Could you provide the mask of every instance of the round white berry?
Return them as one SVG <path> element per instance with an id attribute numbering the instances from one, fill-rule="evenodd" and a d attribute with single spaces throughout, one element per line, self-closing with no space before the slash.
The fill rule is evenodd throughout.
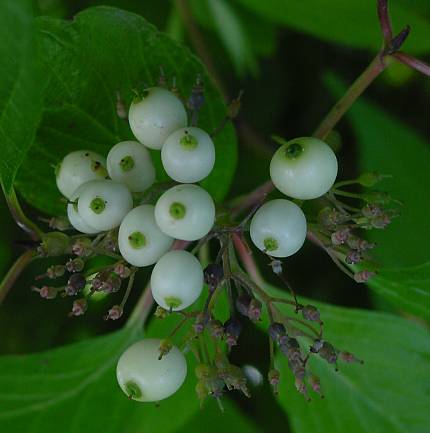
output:
<path id="1" fill-rule="evenodd" d="M 142 402 L 150 402 L 163 400 L 176 392 L 181 386 L 186 378 L 187 370 L 187 366 L 185 358 L 181 351 L 174 345 L 169 352 L 159 359 L 160 354 L 159 349 L 161 342 L 159 339 L 145 339 L 135 343 L 126 350 L 121 356 L 118 362 L 116 372 L 117 376 L 117 380 L 121 388 L 128 397 L 134 400 Z"/>
<path id="2" fill-rule="evenodd" d="M 129 121 L 131 129 L 137 140 L 146 146 L 153 149 L 161 149 L 165 141 L 170 134 L 176 130 L 186 126 L 187 122 L 187 113 L 182 103 L 173 93 L 166 89 L 158 87 L 154 87 L 146 90 L 146 95 L 142 98 L 137 98 L 132 102 L 129 112 Z"/>
<path id="3" fill-rule="evenodd" d="M 120 225 L 121 221 L 132 208 L 133 204 L 133 200 L 130 192 L 125 185 L 109 180 L 95 180 L 87 183 L 83 186 L 78 201 L 78 212 L 85 223 L 100 231 L 110 230 Z"/>
<path id="4" fill-rule="evenodd" d="M 162 256 L 154 267 L 151 277 L 151 288 L 153 296 L 158 305 L 167 310 L 179 311 L 189 306 L 196 301 L 202 292 L 204 279 L 203 272 L 200 262 L 190 253 L 186 251 L 171 251 Z"/>
<path id="5" fill-rule="evenodd" d="M 276 257 L 287 257 L 292 255 L 300 249 L 305 241 L 307 229 L 306 219 L 302 210 L 294 203 L 288 200 L 282 199 L 276 199 L 268 202 L 258 209 L 252 218 L 250 228 L 250 235 L 253 242 L 257 248 L 271 256 Z"/>
<path id="6" fill-rule="evenodd" d="M 171 246 L 173 242 L 173 238 L 163 233 L 159 228 L 155 221 L 154 214 L 154 206 L 146 204 L 138 206 L 129 212 L 122 221 L 119 229 L 118 240 L 119 249 L 124 259 L 132 265 L 140 267 L 154 264 Z"/>
<path id="7" fill-rule="evenodd" d="M 213 168 L 215 161 L 215 148 L 212 139 L 206 132 L 199 128 L 195 127 L 186 127 L 173 132 L 166 140 L 162 148 L 161 153 L 162 162 L 165 170 L 170 177 L 178 182 L 185 183 L 192 183 L 200 181 L 209 175 Z"/>
<path id="8" fill-rule="evenodd" d="M 291 197 L 301 199 L 313 199 L 319 197 L 327 192 L 331 188 L 335 181 L 337 175 L 338 167 L 336 156 L 329 146 L 324 142 L 316 138 L 310 137 L 300 137 L 292 140 L 282 145 L 275 153 L 272 158 L 270 165 L 270 175 L 275 187 L 285 194 Z"/>
<path id="9" fill-rule="evenodd" d="M 155 218 L 158 225 L 163 232 L 170 236 L 178 239 L 191 241 L 199 239 L 206 235 L 212 229 L 215 219 L 215 206 L 211 197 L 204 189 L 199 186 L 191 184 L 184 184 L 175 186 L 164 192 L 157 202 L 155 208 Z"/>
<path id="10" fill-rule="evenodd" d="M 87 224 L 82 218 L 79 213 L 77 203 L 79 198 L 82 191 L 85 186 L 85 184 L 79 187 L 74 193 L 71 197 L 71 201 L 67 206 L 67 213 L 70 224 L 77 230 L 80 232 L 88 234 L 94 234 L 100 231 L 96 229 Z"/>
<path id="11" fill-rule="evenodd" d="M 155 169 L 152 162 L 149 151 L 140 143 L 135 141 L 123 141 L 112 147 L 107 156 L 107 169 L 110 177 L 117 182 L 123 183 L 133 192 L 142 192 L 149 188 L 153 183 L 155 179 Z"/>
<path id="12" fill-rule="evenodd" d="M 67 155 L 66 155 L 56 170 L 56 181 L 58 189 L 66 198 L 70 199 L 75 191 L 82 185 L 90 180 L 103 179 L 107 177 L 106 162 L 105 158 L 97 153 L 85 150 L 71 152 Z"/>

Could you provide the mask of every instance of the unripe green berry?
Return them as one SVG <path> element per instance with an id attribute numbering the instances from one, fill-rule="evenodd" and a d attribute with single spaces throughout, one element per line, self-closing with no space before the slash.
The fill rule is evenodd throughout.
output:
<path id="1" fill-rule="evenodd" d="M 132 265 L 140 267 L 154 264 L 162 255 L 166 253 L 173 243 L 173 238 L 163 233 L 155 222 L 154 213 L 154 206 L 150 205 L 142 205 L 135 208 L 126 215 L 120 226 L 118 237 L 119 250 L 126 261 Z"/>
<path id="2" fill-rule="evenodd" d="M 173 132 L 167 139 L 163 146 L 161 153 L 162 161 L 164 168 L 169 176 L 178 182 L 185 183 L 192 183 L 197 182 L 207 177 L 212 170 L 215 162 L 215 148 L 212 139 L 206 132 L 199 128 L 195 127 L 187 127 Z"/>
<path id="3" fill-rule="evenodd" d="M 167 310 L 179 311 L 187 307 L 196 301 L 202 292 L 204 279 L 203 272 L 200 262 L 190 253 L 186 251 L 170 251 L 163 256 L 157 263 L 154 268 L 151 277 L 151 288 L 154 299 L 160 306 Z"/>
<path id="4" fill-rule="evenodd" d="M 71 199 L 76 190 L 82 185 L 87 182 L 93 180 L 106 178 L 107 174 L 106 167 L 106 159 L 95 152 L 84 150 L 69 153 L 61 162 L 56 171 L 56 180 L 57 186 L 60 191 L 66 198 Z"/>
<path id="5" fill-rule="evenodd" d="M 275 153 L 271 161 L 270 168 L 270 176 L 277 189 L 288 196 L 299 199 L 314 199 L 326 193 L 332 186 L 337 176 L 338 166 L 336 157 L 334 153 L 328 145 L 319 139 L 311 137 L 300 137 L 287 142 L 281 139 L 276 139 L 283 144 Z"/>
<path id="6" fill-rule="evenodd" d="M 307 226 L 305 216 L 302 211 L 297 205 L 290 201 L 282 199 L 276 199 L 268 202 L 258 209 L 251 220 L 250 231 L 250 235 L 253 242 L 260 250 L 274 257 L 287 257 L 297 252 L 302 246 L 306 237 Z"/>
<path id="7" fill-rule="evenodd" d="M 134 141 L 123 141 L 112 147 L 107 157 L 107 168 L 110 176 L 115 182 L 123 183 L 133 192 L 142 192 L 149 188 L 153 183 L 155 179 L 155 169 L 153 165 L 149 151 L 141 143 Z"/>
<path id="8" fill-rule="evenodd" d="M 161 149 L 168 136 L 176 130 L 186 126 L 187 122 L 187 115 L 184 107 L 181 101 L 172 93 L 166 89 L 159 87 L 154 87 L 147 89 L 146 94 L 143 98 L 138 98 L 131 104 L 129 112 L 129 121 L 131 129 L 136 138 L 139 142 L 152 149 Z"/>
<path id="9" fill-rule="evenodd" d="M 187 366 L 184 356 L 175 345 L 159 360 L 160 355 L 159 351 L 161 340 L 155 339 L 145 339 L 135 343 L 126 350 L 121 356 L 117 365 L 117 379 L 121 388 L 128 397 L 134 400 L 142 402 L 150 402 L 162 400 L 170 396 L 178 390 L 184 381 L 187 373 Z"/>

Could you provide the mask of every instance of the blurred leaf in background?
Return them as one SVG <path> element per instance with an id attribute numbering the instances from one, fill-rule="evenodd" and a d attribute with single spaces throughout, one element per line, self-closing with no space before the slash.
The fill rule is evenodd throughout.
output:
<path id="1" fill-rule="evenodd" d="M 362 99 L 355 103 L 347 117 L 350 121 L 359 147 L 358 162 L 361 172 L 377 171 L 391 176 L 377 184 L 378 189 L 387 191 L 396 199 L 401 201 L 400 216 L 394 220 L 388 229 L 369 232 L 367 237 L 378 245 L 375 255 L 382 267 L 381 273 L 369 282 L 369 286 L 398 311 L 410 313 L 428 321 L 430 317 L 430 287 L 428 283 L 428 263 L 429 254 L 427 246 L 430 242 L 430 207 L 425 205 L 429 196 L 428 187 L 430 183 L 430 147 L 428 142 L 400 120 L 388 115 L 379 107 Z M 346 87 L 339 79 L 332 75 L 327 75 L 326 82 L 338 98 Z M 414 265 L 420 266 L 407 268 Z"/>
<path id="2" fill-rule="evenodd" d="M 324 0 L 234 0 L 278 24 L 282 24 L 298 31 L 308 33 L 323 40 L 362 49 L 378 50 L 380 46 L 380 30 L 376 18 L 375 0 L 355 0 L 347 2 L 343 0 L 332 0 L 328 2 Z M 391 7 L 394 24 L 399 32 L 405 24 L 409 24 L 414 30 L 415 36 L 412 41 L 406 43 L 405 48 L 411 53 L 421 54 L 430 52 L 430 40 L 427 36 L 430 32 L 430 17 L 423 15 L 421 6 L 406 0 L 393 1 Z"/>

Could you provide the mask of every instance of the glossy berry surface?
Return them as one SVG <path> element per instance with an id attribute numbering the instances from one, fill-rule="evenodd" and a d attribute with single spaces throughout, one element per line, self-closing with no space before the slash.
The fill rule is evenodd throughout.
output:
<path id="1" fill-rule="evenodd" d="M 136 98 L 132 103 L 129 110 L 129 121 L 131 129 L 134 135 L 139 142 L 152 149 L 161 149 L 168 136 L 176 130 L 185 127 L 187 123 L 187 113 L 182 103 L 173 93 L 166 89 L 159 87 L 153 87 L 146 90 L 145 95 L 141 98 Z"/>
<path id="2" fill-rule="evenodd" d="M 149 151 L 141 143 L 134 141 L 123 141 L 112 147 L 107 156 L 107 168 L 110 178 L 118 183 L 123 183 L 133 192 L 142 192 L 149 188 L 154 183 L 155 177 L 155 169 Z"/>
<path id="3" fill-rule="evenodd" d="M 186 377 L 187 371 L 187 364 L 184 356 L 177 347 L 173 346 L 170 351 L 159 360 L 159 348 L 162 341 L 158 339 L 145 339 L 135 343 L 126 350 L 121 356 L 118 362 L 116 372 L 117 376 L 117 380 L 121 388 L 128 397 L 134 400 L 142 402 L 152 402 L 162 400 L 172 395 L 180 388 Z"/>
<path id="4" fill-rule="evenodd" d="M 335 182 L 338 170 L 338 166 L 336 156 L 329 146 L 324 142 L 316 138 L 310 137 L 300 137 L 292 140 L 282 145 L 275 153 L 272 158 L 270 165 L 270 175 L 273 182 L 278 190 L 290 197 L 305 200 L 318 198 L 327 192 Z"/>
<path id="5" fill-rule="evenodd" d="M 253 242 L 257 248 L 271 256 L 276 257 L 287 257 L 292 255 L 300 249 L 305 241 L 307 228 L 306 219 L 302 210 L 294 203 L 288 200 L 282 199 L 276 199 L 268 202 L 258 209 L 252 218 L 250 228 L 250 235 Z"/>
<path id="6" fill-rule="evenodd" d="M 75 191 L 82 185 L 90 180 L 103 179 L 107 177 L 106 163 L 106 159 L 97 153 L 85 150 L 81 150 L 72 152 L 65 156 L 56 171 L 56 183 L 59 190 L 66 198 L 71 199 Z"/>
<path id="7" fill-rule="evenodd" d="M 212 228 L 215 220 L 215 206 L 213 200 L 206 190 L 196 185 L 190 184 L 184 184 L 175 186 L 166 191 L 159 199 L 156 204 L 155 211 L 155 218 L 158 225 L 163 232 L 170 236 L 178 239 L 191 241 L 199 239 L 206 235 Z"/>
<path id="8" fill-rule="evenodd" d="M 96 229 L 87 224 L 82 218 L 79 213 L 78 210 L 77 202 L 81 194 L 81 193 L 85 186 L 85 184 L 79 187 L 71 197 L 71 203 L 68 203 L 67 208 L 67 214 L 70 224 L 78 231 L 82 233 L 90 234 L 94 234 L 100 231 Z"/>
<path id="9" fill-rule="evenodd" d="M 209 175 L 213 168 L 215 161 L 215 148 L 212 139 L 206 132 L 199 128 L 195 127 L 188 127 L 177 130 L 168 137 L 161 150 L 161 155 L 163 166 L 169 176 L 178 182 L 185 183 L 191 183 L 200 181 Z"/>
<path id="10" fill-rule="evenodd" d="M 187 307 L 196 301 L 202 292 L 204 280 L 203 271 L 200 262 L 190 253 L 186 251 L 170 251 L 161 258 L 154 267 L 151 277 L 151 288 L 154 299 L 160 306 L 167 310 L 179 311 Z"/>
<path id="11" fill-rule="evenodd" d="M 125 185 L 109 180 L 98 180 L 89 182 L 83 186 L 78 202 L 78 211 L 84 222 L 90 226 L 101 231 L 110 230 L 119 226 L 122 220 L 128 212 L 132 209 L 133 203 L 132 195 Z"/>
<path id="12" fill-rule="evenodd" d="M 171 246 L 173 242 L 173 238 L 163 233 L 159 228 L 155 221 L 154 212 L 154 206 L 150 205 L 140 205 L 132 210 L 126 215 L 121 224 L 119 229 L 118 240 L 119 249 L 124 259 L 132 265 L 140 267 L 154 264 Z"/>

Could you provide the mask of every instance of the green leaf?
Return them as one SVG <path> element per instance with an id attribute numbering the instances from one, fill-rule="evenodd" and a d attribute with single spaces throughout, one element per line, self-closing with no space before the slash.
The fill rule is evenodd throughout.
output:
<path id="1" fill-rule="evenodd" d="M 385 267 L 401 267 L 417 265 L 427 261 L 429 256 L 427 247 L 430 242 L 430 206 L 422 206 L 428 196 L 428 185 L 430 185 L 430 145 L 411 128 L 397 119 L 385 113 L 382 109 L 360 98 L 353 106 L 347 116 L 353 128 L 359 149 L 358 164 L 361 172 L 374 171 L 393 176 L 378 183 L 377 189 L 387 191 L 395 198 L 403 202 L 400 217 L 396 218 L 386 230 L 373 230 L 367 234 L 369 239 L 377 243 L 377 247 L 374 251 L 375 256 Z M 330 75 L 327 80 L 329 87 L 338 98 L 345 89 L 345 85 L 338 79 Z"/>
<path id="2" fill-rule="evenodd" d="M 191 0 L 189 2 L 194 18 L 204 29 L 217 35 L 223 47 L 238 75 L 245 75 L 247 72 L 257 76 L 259 72 L 258 58 L 273 55 L 276 49 L 277 39 L 276 29 L 273 23 L 254 13 L 240 4 L 223 0 Z M 222 66 L 227 69 L 231 66 L 227 64 Z M 215 43 L 214 49 L 218 48 Z"/>
<path id="3" fill-rule="evenodd" d="M 369 287 L 373 290 L 399 312 L 408 313 L 429 320 L 430 300 L 427 265 L 420 265 L 428 260 L 428 250 L 427 246 L 430 241 L 430 208 L 422 203 L 428 195 L 428 186 L 430 182 L 430 145 L 411 128 L 386 113 L 375 105 L 360 98 L 353 106 L 347 116 L 354 130 L 359 150 L 358 162 L 361 172 L 374 171 L 393 176 L 377 184 L 378 189 L 388 191 L 393 197 L 402 201 L 401 214 L 386 230 L 375 230 L 365 233 L 367 237 L 378 245 L 373 254 L 378 260 L 382 268 L 379 275 L 370 280 Z M 345 89 L 345 85 L 333 75 L 329 75 L 326 80 L 329 87 L 338 98 Z"/>
<path id="4" fill-rule="evenodd" d="M 375 0 L 284 0 L 236 0 L 246 7 L 274 22 L 290 27 L 295 30 L 310 34 L 323 40 L 356 48 L 376 50 L 380 48 L 382 38 L 377 18 Z M 396 30 L 400 31 L 408 23 L 412 28 L 412 35 L 405 44 L 405 49 L 415 54 L 430 52 L 430 19 L 422 14 L 422 9 L 410 2 L 397 2 L 391 1 L 390 6 L 391 14 Z"/>
<path id="5" fill-rule="evenodd" d="M 243 415 L 236 407 L 236 405 L 230 401 L 229 396 L 226 396 L 222 401 L 224 410 L 222 413 L 218 406 L 212 402 L 203 410 L 195 414 L 193 418 L 177 431 L 177 433 L 200 433 L 204 431 L 206 433 L 216 433 L 223 432 L 227 433 L 231 432 L 244 433 L 253 433 L 262 432 L 256 426 L 252 424 L 248 417 Z M 195 398 L 193 395 L 189 398 Z"/>
<path id="6" fill-rule="evenodd" d="M 37 47 L 34 33 L 31 0 L 3 0 L 0 4 L 0 56 L 2 64 L 0 76 L 0 181 L 6 193 L 10 192 L 16 173 L 34 139 L 35 132 L 40 119 L 43 81 L 41 79 L 41 71 L 37 56 Z"/>
<path id="7" fill-rule="evenodd" d="M 430 366 L 430 343 L 427 330 L 415 323 L 392 315 L 367 311 L 336 307 L 312 302 L 319 308 L 324 322 L 324 338 L 340 349 L 352 352 L 364 361 L 364 365 L 340 363 L 338 372 L 318 356 L 313 355 L 310 359 L 311 370 L 320 377 L 322 390 L 326 399 L 321 399 L 311 392 L 312 401 L 308 403 L 294 388 L 286 358 L 278 354 L 276 361 L 281 373 L 280 403 L 288 414 L 294 433 L 343 433 L 349 431 L 356 433 L 382 432 L 401 433 L 422 433 L 428 430 L 428 408 L 430 404 L 428 373 Z M 284 292 L 268 286 L 268 292 L 275 296 L 281 296 Z"/>
<path id="8" fill-rule="evenodd" d="M 184 425 L 193 428 L 215 419 L 220 412 L 216 400 L 208 398 L 201 409 L 195 390 L 196 380 L 194 372 L 196 361 L 191 352 L 186 355 L 188 370 L 186 381 L 176 394 L 160 402 L 160 407 L 149 403 L 143 404 L 128 400 L 117 384 L 115 371 L 117 360 L 126 348 L 139 338 L 166 338 L 183 318 L 176 315 L 170 315 L 163 320 L 150 318 L 148 327 L 142 335 L 138 323 L 110 334 L 37 354 L 0 357 L 0 431 L 10 433 L 51 433 L 65 430 L 69 433 L 95 432 L 116 433 L 120 432 L 135 433 L 147 432 L 169 433 L 184 431 Z M 233 421 L 245 431 L 257 431 L 240 414 L 230 402 L 225 400 L 226 418 L 223 422 Z M 225 317 L 229 311 L 227 298 L 223 295 L 218 299 L 216 307 L 217 317 Z M 173 343 L 182 348 L 184 338 L 192 323 L 188 323 L 174 333 Z M 205 298 L 201 296 L 195 308 L 202 308 Z"/>
<path id="9" fill-rule="evenodd" d="M 116 432 L 124 422 L 119 413 L 124 412 L 130 417 L 137 407 L 119 393 L 113 392 L 115 384 L 114 368 L 116 360 L 122 352 L 137 336 L 136 330 L 127 329 L 117 333 L 51 351 L 33 355 L 1 357 L 0 361 L 2 373 L 0 379 L 2 392 L 0 396 L 1 405 L 0 414 L 1 431 L 14 432 L 23 432 L 53 431 L 70 426 L 70 431 L 82 431 L 82 419 L 93 420 L 93 425 L 86 425 L 87 432 L 100 430 L 112 432 Z M 72 404 L 74 416 L 70 416 Z"/>
<path id="10" fill-rule="evenodd" d="M 239 75 L 243 75 L 248 70 L 255 74 L 257 67 L 256 59 L 250 45 L 250 42 L 240 20 L 232 6 L 227 2 L 223 0 L 207 0 L 209 12 L 209 16 L 213 18 L 215 28 L 229 55 L 230 59 Z"/>
<path id="11" fill-rule="evenodd" d="M 161 64 L 169 78 L 176 77 L 177 85 L 183 95 L 189 95 L 198 73 L 204 79 L 206 101 L 199 118 L 199 126 L 210 132 L 219 124 L 225 115 L 226 109 L 221 97 L 215 89 L 201 63 L 188 51 L 157 30 L 140 16 L 111 7 L 96 7 L 81 12 L 71 22 L 42 17 L 37 20 L 43 54 L 47 83 L 43 119 L 37 133 L 36 142 L 19 173 L 17 186 L 22 195 L 34 206 L 50 214 L 65 212 L 56 188 L 53 167 L 63 156 L 72 150 L 86 148 L 107 154 L 109 147 L 121 140 L 133 138 L 127 122 L 118 118 L 116 111 L 116 95 L 118 91 L 128 107 L 133 97 L 132 89 L 157 84 Z M 216 151 L 216 163 L 212 174 L 201 183 L 216 200 L 221 200 L 227 192 L 236 166 L 236 142 L 232 126 L 228 125 L 215 139 Z M 158 169 L 158 177 L 161 181 L 165 176 L 161 169 L 159 152 L 152 152 Z"/>
<path id="12" fill-rule="evenodd" d="M 404 313 L 406 312 L 424 319 L 430 322 L 430 261 L 422 265 L 410 268 L 394 269 L 382 269 L 379 274 L 370 280 L 369 284 L 372 289 L 386 300 L 399 312 Z"/>
<path id="13" fill-rule="evenodd" d="M 125 328 L 120 331 L 86 341 L 33 355 L 15 356 L 6 356 L 0 358 L 0 420 L 0 431 L 10 433 L 28 433 L 68 431 L 70 433 L 95 432 L 116 433 L 122 431 L 137 433 L 143 431 L 165 433 L 177 431 L 183 424 L 189 421 L 193 425 L 192 417 L 199 409 L 199 403 L 194 390 L 193 363 L 189 362 L 187 381 L 175 395 L 160 403 L 160 408 L 153 404 L 144 404 L 131 401 L 124 395 L 116 382 L 115 368 L 117 360 L 123 351 L 134 341 L 140 337 L 140 332 L 135 328 Z M 210 401 L 200 413 L 203 420 L 207 413 L 213 418 L 216 401 Z M 147 335 L 162 335 L 152 329 Z M 228 411 L 234 413 L 235 409 L 230 404 Z M 154 326 L 159 332 L 161 326 Z"/>

